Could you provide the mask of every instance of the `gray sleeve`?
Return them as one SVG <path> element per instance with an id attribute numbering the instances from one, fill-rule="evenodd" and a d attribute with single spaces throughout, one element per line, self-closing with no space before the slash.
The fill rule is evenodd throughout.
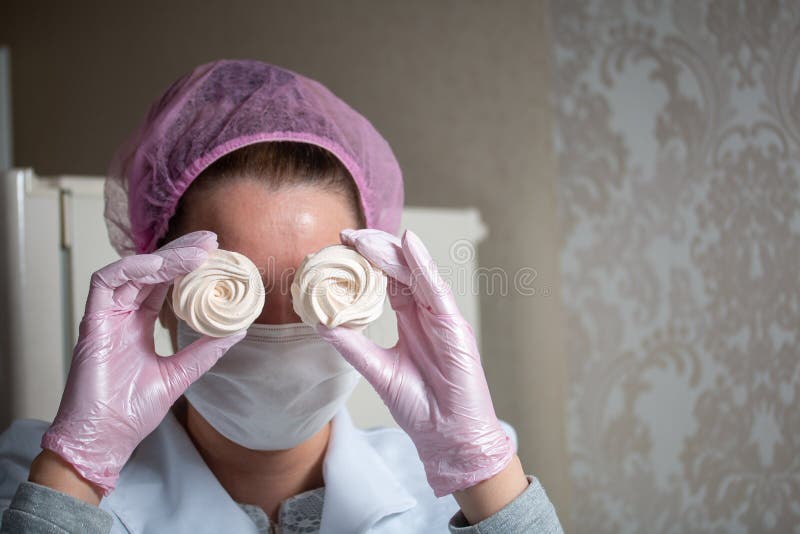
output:
<path id="1" fill-rule="evenodd" d="M 461 511 L 457 512 L 451 519 L 448 526 L 451 533 L 472 534 L 556 533 L 563 534 L 563 530 L 553 506 L 540 483 L 535 477 L 527 475 L 529 486 L 524 492 L 499 511 L 474 525 L 469 524 Z"/>
<path id="2" fill-rule="evenodd" d="M 39 534 L 108 534 L 112 527 L 113 517 L 106 511 L 51 488 L 27 481 L 22 481 L 19 486 L 7 510 L 3 513 L 0 534 L 22 533 Z"/>

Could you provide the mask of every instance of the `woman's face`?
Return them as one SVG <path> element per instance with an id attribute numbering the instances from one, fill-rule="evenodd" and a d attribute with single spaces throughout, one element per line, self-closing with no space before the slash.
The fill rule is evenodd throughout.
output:
<path id="1" fill-rule="evenodd" d="M 266 292 L 265 308 L 255 322 L 263 324 L 281 324 L 302 322 L 293 310 L 289 288 L 295 271 L 305 256 L 327 245 L 340 243 L 339 233 L 343 228 L 357 228 L 357 218 L 344 194 L 313 186 L 291 186 L 273 190 L 255 180 L 241 179 L 226 182 L 223 186 L 186 198 L 182 234 L 198 230 L 209 230 L 217 233 L 219 248 L 242 253 L 254 262 L 261 272 Z M 176 320 L 165 303 L 161 316 L 162 324 L 172 331 L 174 341 Z"/>

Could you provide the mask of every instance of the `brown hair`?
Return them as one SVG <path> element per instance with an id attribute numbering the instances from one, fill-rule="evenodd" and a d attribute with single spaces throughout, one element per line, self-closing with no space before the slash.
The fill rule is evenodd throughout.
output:
<path id="1" fill-rule="evenodd" d="M 352 176 L 339 159 L 326 149 L 309 143 L 285 141 L 255 143 L 238 149 L 218 159 L 200 173 L 178 201 L 174 215 L 170 219 L 167 233 L 158 241 L 157 248 L 180 236 L 184 214 L 186 209 L 185 200 L 198 192 L 205 192 L 234 180 L 246 178 L 258 180 L 271 189 L 301 185 L 310 185 L 341 194 L 349 204 L 358 221 L 358 225 L 362 228 L 366 226 L 359 193 Z"/>

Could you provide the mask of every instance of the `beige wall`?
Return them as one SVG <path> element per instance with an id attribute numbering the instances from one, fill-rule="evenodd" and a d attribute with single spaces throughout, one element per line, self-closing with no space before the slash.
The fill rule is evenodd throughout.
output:
<path id="1" fill-rule="evenodd" d="M 277 2 L 210 2 L 53 3 L 46 8 L 19 1 L 6 1 L 0 9 L 0 42 L 11 44 L 15 164 L 34 167 L 39 173 L 102 174 L 114 147 L 142 115 L 151 101 L 175 78 L 197 64 L 221 57 L 250 57 L 273 62 L 320 80 L 370 119 L 391 143 L 405 172 L 408 205 L 478 206 L 491 232 L 479 251 L 482 266 L 504 268 L 511 283 L 508 294 L 483 296 L 483 358 L 499 415 L 518 429 L 524 466 L 541 479 L 566 525 L 570 513 L 565 438 L 565 365 L 559 305 L 558 256 L 551 140 L 551 114 L 547 104 L 550 85 L 548 4 L 525 0 L 497 2 L 448 1 L 418 2 L 338 1 Z M 535 296 L 522 296 L 514 291 L 512 276 L 522 268 L 536 269 Z"/>
<path id="2" fill-rule="evenodd" d="M 800 89 L 797 76 L 800 65 L 800 14 L 797 1 L 739 2 L 720 0 L 650 2 L 577 0 L 552 3 L 556 52 L 555 86 L 559 150 L 558 192 L 563 204 L 563 293 L 569 328 L 570 444 L 576 531 L 589 533 L 796 532 L 800 522 L 800 287 Z"/>

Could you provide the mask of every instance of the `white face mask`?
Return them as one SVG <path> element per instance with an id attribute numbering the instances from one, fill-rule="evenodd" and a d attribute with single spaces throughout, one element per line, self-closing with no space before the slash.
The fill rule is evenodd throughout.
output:
<path id="1" fill-rule="evenodd" d="M 307 325 L 299 323 L 282 325 L 251 324 L 245 338 L 231 347 L 213 367 L 186 390 L 185 396 L 192 405 L 218 432 L 239 445 L 256 450 L 276 450 L 292 448 L 313 436 L 332 418 L 345 402 L 357 384 L 360 375 L 334 348 Z M 178 320 L 178 348 L 182 348 L 201 337 L 183 321 Z"/>

